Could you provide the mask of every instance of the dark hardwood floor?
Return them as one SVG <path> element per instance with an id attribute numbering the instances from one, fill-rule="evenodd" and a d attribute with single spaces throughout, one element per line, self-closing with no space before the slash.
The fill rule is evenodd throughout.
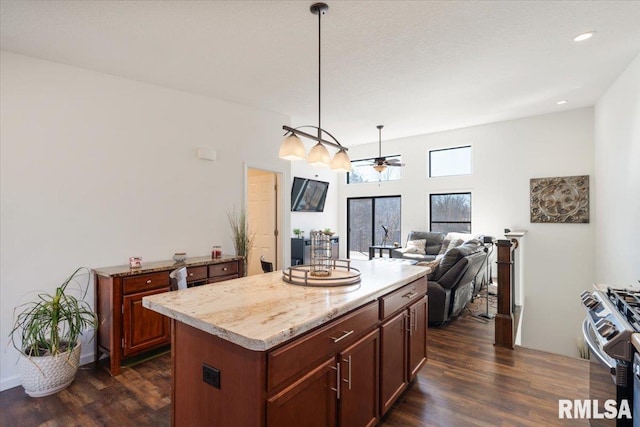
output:
<path id="1" fill-rule="evenodd" d="M 434 426 L 451 427 L 474 426 L 588 426 L 587 420 L 558 420 L 558 399 L 588 399 L 588 367 L 585 361 L 522 348 L 511 350 L 493 347 L 493 321 L 485 322 L 470 315 L 466 310 L 463 316 L 445 327 L 429 329 L 429 360 L 415 381 L 381 422 L 379 426 Z M 112 377 L 103 369 L 90 366 L 81 367 L 76 380 L 68 389 L 46 398 L 29 398 L 20 386 L 0 393 L 0 427 L 39 426 L 170 426 L 170 355 L 166 354 L 122 370 L 121 376 Z M 484 302 L 477 299 L 475 310 L 482 311 Z"/>

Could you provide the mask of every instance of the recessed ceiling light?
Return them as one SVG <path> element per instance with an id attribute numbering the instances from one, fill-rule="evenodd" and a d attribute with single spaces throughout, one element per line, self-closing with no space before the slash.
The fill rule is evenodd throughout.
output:
<path id="1" fill-rule="evenodd" d="M 589 39 L 595 35 L 596 31 L 591 31 L 583 33 L 582 33 L 574 37 L 574 41 L 577 42 L 584 41 L 588 39 Z"/>
<path id="2" fill-rule="evenodd" d="M 565 100 L 559 100 L 561 101 L 557 101 L 557 105 L 562 105 L 567 103 L 569 101 Z"/>

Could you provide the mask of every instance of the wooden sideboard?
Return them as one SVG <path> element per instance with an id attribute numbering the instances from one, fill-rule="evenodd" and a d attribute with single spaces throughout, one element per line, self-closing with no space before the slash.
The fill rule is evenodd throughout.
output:
<path id="1" fill-rule="evenodd" d="M 170 272 L 182 266 L 187 266 L 187 286 L 196 286 L 238 278 L 244 276 L 244 263 L 242 257 L 224 255 L 220 258 L 200 257 L 189 258 L 183 263 L 177 264 L 173 261 L 161 261 L 143 264 L 141 268 L 132 269 L 127 266 L 119 266 L 94 269 L 95 277 L 95 305 L 99 321 L 96 336 L 96 362 L 103 354 L 109 357 L 109 369 L 112 376 L 120 373 L 122 361 L 126 359 L 160 347 L 170 345 L 171 341 L 170 318 L 142 307 L 142 297 L 170 291 Z"/>

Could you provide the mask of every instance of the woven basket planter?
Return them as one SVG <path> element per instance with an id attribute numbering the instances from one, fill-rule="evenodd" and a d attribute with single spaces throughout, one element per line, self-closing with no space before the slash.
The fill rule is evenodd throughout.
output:
<path id="1" fill-rule="evenodd" d="M 79 342 L 69 356 L 69 352 L 60 353 L 54 356 L 32 357 L 21 355 L 18 363 L 18 367 L 21 377 L 22 385 L 29 396 L 34 397 L 41 397 L 53 394 L 68 387 L 73 381 L 79 366 L 80 352 L 81 346 Z"/>

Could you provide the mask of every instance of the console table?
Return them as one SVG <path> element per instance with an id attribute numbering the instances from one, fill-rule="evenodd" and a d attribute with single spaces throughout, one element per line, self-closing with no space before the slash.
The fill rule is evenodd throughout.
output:
<path id="1" fill-rule="evenodd" d="M 143 263 L 142 268 L 131 268 L 127 265 L 100 268 L 94 269 L 95 277 L 95 307 L 98 317 L 95 357 L 96 363 L 102 354 L 109 356 L 109 372 L 114 376 L 120 373 L 122 360 L 171 344 L 171 334 L 169 318 L 142 307 L 142 297 L 170 291 L 170 272 L 183 266 L 187 267 L 187 286 L 196 286 L 233 279 L 244 276 L 244 264 L 242 256 L 224 255 L 220 258 L 213 259 L 209 256 L 188 258 L 184 263 L 176 263 L 172 260 Z"/>

